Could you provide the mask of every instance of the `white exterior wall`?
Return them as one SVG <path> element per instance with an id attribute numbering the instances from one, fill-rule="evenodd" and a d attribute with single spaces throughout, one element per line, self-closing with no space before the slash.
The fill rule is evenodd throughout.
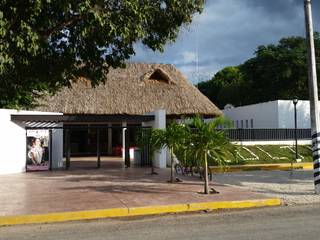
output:
<path id="1" fill-rule="evenodd" d="M 279 114 L 279 122 L 278 127 L 281 128 L 294 128 L 294 106 L 292 101 L 284 100 L 279 100 L 278 102 Z M 297 104 L 297 128 L 310 128 L 310 108 L 309 101 L 303 101 L 299 100 Z"/>
<path id="2" fill-rule="evenodd" d="M 155 120 L 150 122 L 144 123 L 143 122 L 142 126 L 150 126 L 153 128 L 161 129 L 165 129 L 166 127 L 166 111 L 161 109 L 162 110 L 157 110 L 151 113 L 146 114 L 149 115 L 153 115 L 155 116 Z M 164 148 L 154 153 L 153 161 L 154 167 L 161 168 L 166 168 L 167 164 L 167 150 Z"/>
<path id="3" fill-rule="evenodd" d="M 0 109 L 0 131 L 1 135 L 0 140 L 0 174 L 6 174 L 24 172 L 26 164 L 26 132 L 24 128 L 17 125 L 11 121 L 11 114 L 17 114 L 17 111 L 12 110 Z"/>
<path id="4" fill-rule="evenodd" d="M 251 128 L 250 124 L 250 120 L 253 119 L 253 128 L 294 128 L 294 106 L 292 100 L 277 100 L 263 103 L 255 104 L 227 109 L 223 110 L 224 115 L 230 119 L 235 122 L 235 128 L 237 128 L 236 123 L 237 119 L 240 122 L 243 120 L 245 125 L 242 127 L 246 129 L 245 120 L 249 120 L 249 128 Z M 310 112 L 309 101 L 303 100 L 299 100 L 297 104 L 297 128 L 310 128 Z M 239 123 L 239 128 L 241 128 L 241 124 Z"/>
<path id="5" fill-rule="evenodd" d="M 26 131 L 24 127 L 17 124 L 11 121 L 11 114 L 25 114 L 34 115 L 38 114 L 47 115 L 60 114 L 58 113 L 39 112 L 31 111 L 21 111 L 6 109 L 0 109 L 0 131 L 1 135 L 0 140 L 0 174 L 7 174 L 25 172 L 26 168 Z M 54 130 L 53 137 L 53 161 L 53 166 L 61 166 L 63 160 L 62 145 L 63 138 L 62 137 L 62 130 Z"/>
<path id="6" fill-rule="evenodd" d="M 251 105 L 244 106 L 228 109 L 223 110 L 224 116 L 234 121 L 234 127 L 237 128 L 241 128 L 241 121 L 243 121 L 243 128 L 247 128 L 246 125 L 246 119 L 248 122 L 248 128 L 251 128 L 251 119 L 253 122 L 253 128 L 278 128 L 278 105 L 277 101 L 269 102 Z M 240 125 L 237 126 L 237 120 Z"/>

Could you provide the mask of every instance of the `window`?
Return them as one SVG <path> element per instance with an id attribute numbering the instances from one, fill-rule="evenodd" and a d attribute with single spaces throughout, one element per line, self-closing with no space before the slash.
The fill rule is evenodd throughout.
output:
<path id="1" fill-rule="evenodd" d="M 250 123 L 252 129 L 254 125 L 253 124 L 253 119 L 252 120 L 251 118 Z"/>
<path id="2" fill-rule="evenodd" d="M 172 84 L 172 82 L 168 74 L 166 73 L 161 69 L 156 69 L 149 77 L 149 78 L 147 79 L 152 80 L 159 82 L 170 84 Z"/>
<path id="3" fill-rule="evenodd" d="M 236 124 L 236 128 L 239 128 L 239 121 L 237 119 Z"/>
<path id="4" fill-rule="evenodd" d="M 248 120 L 244 120 L 246 121 L 246 128 L 249 128 L 249 121 Z"/>
<path id="5" fill-rule="evenodd" d="M 243 120 L 241 120 L 241 128 L 245 127 L 244 126 Z"/>

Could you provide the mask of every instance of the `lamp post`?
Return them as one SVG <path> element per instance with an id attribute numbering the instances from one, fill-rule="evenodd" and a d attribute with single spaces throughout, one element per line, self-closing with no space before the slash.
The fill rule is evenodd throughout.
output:
<path id="1" fill-rule="evenodd" d="M 294 108 L 294 127 L 295 129 L 294 133 L 295 143 L 295 157 L 297 163 L 298 155 L 298 150 L 297 135 L 297 111 L 296 106 L 298 102 L 298 98 L 295 97 L 293 100 Z"/>

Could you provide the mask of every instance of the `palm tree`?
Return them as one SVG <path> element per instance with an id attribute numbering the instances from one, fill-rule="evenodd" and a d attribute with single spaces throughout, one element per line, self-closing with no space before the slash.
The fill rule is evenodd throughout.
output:
<path id="1" fill-rule="evenodd" d="M 183 124 L 179 124 L 175 122 L 173 122 L 169 125 L 168 125 L 166 129 L 154 129 L 152 134 L 152 138 L 154 142 L 155 145 L 158 146 L 167 147 L 170 153 L 171 163 L 171 173 L 170 182 L 174 182 L 175 181 L 174 174 L 174 151 L 178 149 L 181 144 L 183 144 L 184 140 L 188 138 L 189 134 L 189 128 Z"/>
<path id="2" fill-rule="evenodd" d="M 215 119 L 208 123 L 204 122 L 200 117 L 194 117 L 192 123 L 193 131 L 191 135 L 192 147 L 198 161 L 200 161 L 201 165 L 203 164 L 204 172 L 204 193 L 209 194 L 208 168 L 208 156 L 219 162 L 223 161 L 227 151 L 232 151 L 232 146 L 226 137 L 224 131 L 218 130 L 219 126 L 226 126 L 230 125 L 230 121 L 222 117 L 215 118 Z"/>

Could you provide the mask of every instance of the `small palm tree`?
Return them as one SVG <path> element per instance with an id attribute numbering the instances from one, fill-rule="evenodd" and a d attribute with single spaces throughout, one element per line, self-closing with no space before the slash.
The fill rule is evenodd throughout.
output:
<path id="1" fill-rule="evenodd" d="M 189 128 L 183 124 L 179 124 L 175 122 L 173 122 L 165 129 L 154 129 L 153 131 L 152 138 L 154 142 L 155 145 L 158 146 L 167 147 L 170 153 L 171 161 L 171 173 L 170 182 L 174 182 L 175 181 L 174 174 L 174 152 L 184 143 L 185 139 L 187 139 L 189 135 Z"/>
<path id="2" fill-rule="evenodd" d="M 218 130 L 219 126 L 226 126 L 230 125 L 230 121 L 222 117 L 215 118 L 215 119 L 208 123 L 204 122 L 200 117 L 194 117 L 192 123 L 192 127 L 194 127 L 191 137 L 193 151 L 197 158 L 203 166 L 204 170 L 204 193 L 207 194 L 209 193 L 208 168 L 208 157 L 212 158 L 219 162 L 224 161 L 225 152 L 232 151 L 232 146 L 226 137 L 224 131 Z"/>
<path id="3" fill-rule="evenodd" d="M 158 144 L 160 143 L 156 137 L 155 129 L 149 128 L 141 128 L 139 132 L 138 130 L 136 137 L 136 141 L 139 147 L 139 148 L 144 149 L 147 145 L 149 149 L 149 154 L 151 162 L 151 174 L 158 174 L 154 171 L 153 154 L 154 152 L 160 149 L 161 149 L 162 146 Z"/>

